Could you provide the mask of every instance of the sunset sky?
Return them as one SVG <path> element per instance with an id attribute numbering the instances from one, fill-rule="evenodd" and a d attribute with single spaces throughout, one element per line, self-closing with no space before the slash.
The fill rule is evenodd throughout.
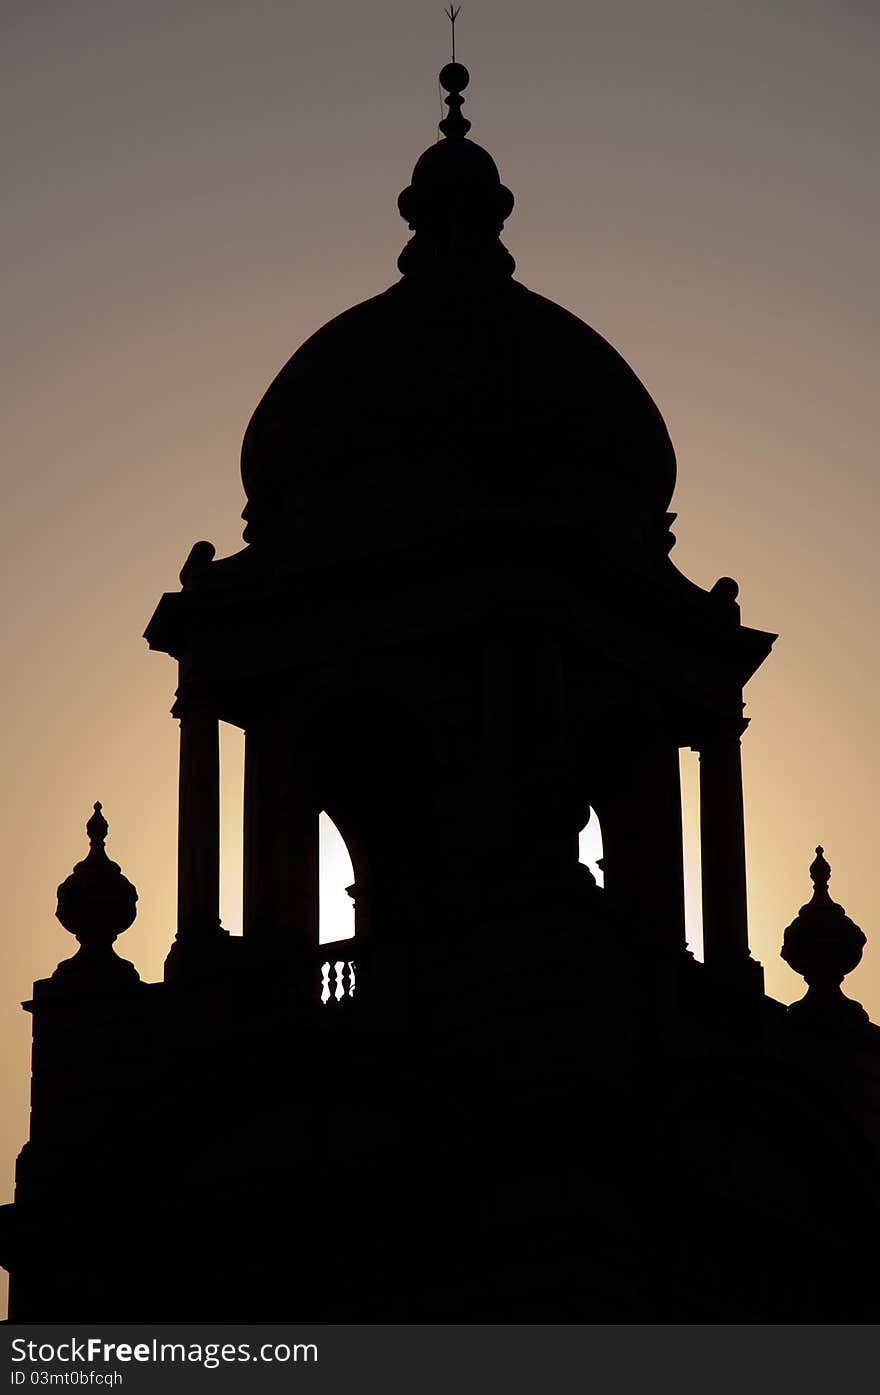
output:
<path id="1" fill-rule="evenodd" d="M 174 665 L 140 638 L 161 592 L 173 589 L 192 542 L 209 538 L 222 556 L 241 547 L 239 448 L 250 414 L 271 378 L 303 339 L 334 314 L 390 285 L 407 232 L 395 203 L 441 114 L 436 74 L 449 54 L 443 4 L 196 0 L 6 0 L 3 29 L 5 546 L 4 827 L 6 920 L 0 938 L 0 1042 L 5 1060 L 0 1138 L 0 1200 L 11 1199 L 14 1155 L 26 1138 L 30 1019 L 17 1006 L 76 944 L 54 919 L 55 888 L 86 851 L 84 821 L 98 798 L 110 823 L 109 852 L 140 890 L 139 918 L 116 948 L 155 980 L 174 932 L 177 748 Z M 778 958 L 783 930 L 811 892 L 807 868 L 820 842 L 833 868 L 831 892 L 869 936 L 863 965 L 845 986 L 880 1021 L 880 876 L 876 864 L 878 601 L 876 150 L 879 10 L 866 0 L 699 0 L 470 0 L 458 19 L 458 56 L 472 72 L 465 111 L 517 200 L 504 235 L 523 283 L 571 309 L 616 345 L 656 399 L 679 455 L 675 563 L 703 587 L 728 574 L 740 580 L 743 623 L 781 634 L 773 653 L 749 687 L 744 758 L 752 948 L 774 996 L 790 1002 L 805 986 Z M 240 836 L 234 735 L 227 743 L 224 917 L 236 929 L 235 865 Z"/>

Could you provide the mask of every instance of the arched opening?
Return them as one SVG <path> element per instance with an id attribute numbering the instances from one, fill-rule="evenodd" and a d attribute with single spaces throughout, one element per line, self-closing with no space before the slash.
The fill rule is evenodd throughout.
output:
<path id="1" fill-rule="evenodd" d="M 233 935 L 241 935 L 243 910 L 243 839 L 244 757 L 244 731 L 221 720 L 219 724 L 220 797 L 220 911 L 222 926 Z"/>
<path id="2" fill-rule="evenodd" d="M 685 930 L 687 947 L 697 960 L 703 961 L 702 888 L 700 824 L 699 754 L 694 750 L 680 749 L 680 765 L 682 800 L 682 824 L 685 891 Z"/>
<path id="3" fill-rule="evenodd" d="M 354 883 L 353 863 L 348 848 L 337 826 L 326 812 L 322 811 L 319 816 L 318 840 L 319 850 L 318 891 L 319 913 L 319 944 L 324 945 L 352 939 L 355 934 L 355 908 L 347 889 Z M 354 960 L 341 958 L 326 959 L 322 964 L 321 1003 L 355 997 L 356 972 Z"/>
<path id="4" fill-rule="evenodd" d="M 351 855 L 339 829 L 327 813 L 322 811 L 319 816 L 319 943 L 324 944 L 352 938 L 355 933 L 355 908 L 347 889 L 353 884 L 355 878 Z"/>
<path id="5" fill-rule="evenodd" d="M 587 824 L 580 832 L 578 841 L 579 857 L 579 862 L 588 867 L 600 888 L 604 888 L 604 872 L 600 864 L 603 856 L 603 845 L 601 828 L 598 817 L 594 809 L 590 806 Z"/>

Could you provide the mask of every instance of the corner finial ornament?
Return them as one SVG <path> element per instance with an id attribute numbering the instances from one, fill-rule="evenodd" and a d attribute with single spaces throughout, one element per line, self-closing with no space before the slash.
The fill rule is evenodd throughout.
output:
<path id="1" fill-rule="evenodd" d="M 208 541 L 203 540 L 194 543 L 180 572 L 179 577 L 183 590 L 191 590 L 208 571 L 214 558 L 216 549 L 213 544 Z"/>
<path id="2" fill-rule="evenodd" d="M 58 887 L 56 917 L 65 928 L 76 937 L 81 949 L 71 958 L 61 962 L 53 975 L 53 981 L 85 988 L 113 987 L 140 980 L 134 966 L 116 955 L 113 945 L 118 936 L 131 926 L 136 916 L 137 890 L 122 873 L 120 866 L 109 858 L 105 849 L 108 825 L 100 802 L 96 802 L 86 825 L 90 846 L 88 857 L 76 864 L 70 876 Z"/>
<path id="3" fill-rule="evenodd" d="M 836 1029 L 865 1023 L 869 1019 L 861 1005 L 845 996 L 840 986 L 845 976 L 855 969 L 861 960 L 867 936 L 846 914 L 844 908 L 833 901 L 828 889 L 832 869 L 824 855 L 824 848 L 819 844 L 809 871 L 814 886 L 813 895 L 784 933 L 781 956 L 795 972 L 805 978 L 809 991 L 788 1009 L 796 1020 L 812 1025 Z"/>

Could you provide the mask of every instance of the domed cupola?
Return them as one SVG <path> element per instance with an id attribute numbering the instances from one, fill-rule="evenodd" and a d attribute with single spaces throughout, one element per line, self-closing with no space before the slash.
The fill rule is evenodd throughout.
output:
<path id="1" fill-rule="evenodd" d="M 667 511 L 675 480 L 675 457 L 663 420 L 647 391 L 616 350 L 577 317 L 511 279 L 515 264 L 499 237 L 514 202 L 490 154 L 466 137 L 470 124 L 461 111 L 468 70 L 453 61 L 440 73 L 449 113 L 439 125 L 443 137 L 420 157 L 398 205 L 414 234 L 399 257 L 400 282 L 332 320 L 303 344 L 273 381 L 251 419 L 242 446 L 242 475 L 247 497 L 245 539 L 297 568 L 389 554 L 413 547 L 497 536 L 582 546 L 598 540 L 644 562 L 664 556 L 670 546 Z"/>
<path id="2" fill-rule="evenodd" d="M 511 276 L 516 263 L 499 241 L 504 222 L 513 209 L 514 196 L 501 182 L 496 164 L 487 151 L 466 138 L 471 123 L 461 113 L 462 94 L 470 79 L 465 66 L 452 62 L 441 70 L 439 81 L 449 94 L 445 100 L 451 111 L 438 126 L 445 138 L 427 149 L 416 164 L 410 184 L 398 198 L 398 210 L 415 234 L 397 261 L 403 275 L 425 274 L 472 281 L 498 275 Z"/>

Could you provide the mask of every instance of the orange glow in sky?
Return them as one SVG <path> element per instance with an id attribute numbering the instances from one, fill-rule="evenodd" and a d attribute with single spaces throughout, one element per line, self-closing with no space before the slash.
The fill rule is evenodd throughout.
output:
<path id="1" fill-rule="evenodd" d="M 408 235 L 395 203 L 440 114 L 436 75 L 449 53 L 443 6 L 255 3 L 47 4 L 13 5 L 5 23 L 6 263 L 4 388 L 6 620 L 4 874 L 0 1038 L 5 1064 L 0 1142 L 0 1200 L 11 1197 L 14 1156 L 26 1138 L 30 1020 L 17 1005 L 76 945 L 54 919 L 55 888 L 86 851 L 85 818 L 100 799 L 110 825 L 108 851 L 139 889 L 139 918 L 116 948 L 155 980 L 174 933 L 177 748 L 174 665 L 140 638 L 161 592 L 172 589 L 193 541 L 209 538 L 222 556 L 241 547 L 239 446 L 251 412 L 275 372 L 315 327 L 396 280 L 396 258 Z M 456 48 L 471 72 L 466 111 L 518 201 L 504 233 L 521 281 L 580 315 L 618 348 L 658 402 L 679 456 L 675 564 L 703 587 L 725 574 L 739 579 L 743 623 L 782 636 L 746 692 L 750 728 L 743 741 L 752 948 L 772 995 L 790 1002 L 805 986 L 779 959 L 782 932 L 811 892 L 807 869 L 820 842 L 833 868 L 830 891 L 869 936 L 863 965 L 844 985 L 880 1021 L 880 881 L 876 875 L 878 515 L 876 421 L 878 188 L 874 170 L 879 18 L 873 6 L 793 0 L 750 7 L 671 2 L 481 0 L 461 13 Z M 235 930 L 240 832 L 240 737 L 225 736 L 224 913 Z"/>

